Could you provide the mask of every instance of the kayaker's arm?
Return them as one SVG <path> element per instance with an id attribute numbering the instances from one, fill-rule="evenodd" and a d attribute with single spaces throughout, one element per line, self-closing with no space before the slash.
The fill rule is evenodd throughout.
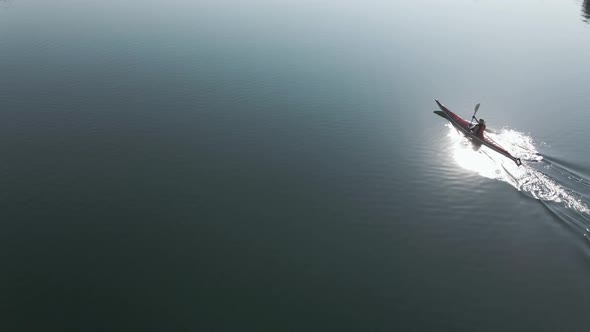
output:
<path id="1" fill-rule="evenodd" d="M 472 122 L 474 118 L 476 121 L 476 123 L 472 124 L 474 123 L 470 123 L 469 128 L 469 129 L 473 129 L 474 128 L 478 125 L 479 119 L 478 119 L 474 116 L 472 116 Z"/>

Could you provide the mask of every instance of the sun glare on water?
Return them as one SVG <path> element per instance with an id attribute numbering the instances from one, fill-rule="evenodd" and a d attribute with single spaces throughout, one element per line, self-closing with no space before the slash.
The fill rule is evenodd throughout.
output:
<path id="1" fill-rule="evenodd" d="M 455 162 L 464 169 L 475 172 L 482 176 L 489 178 L 507 181 L 508 180 L 502 172 L 502 165 L 507 168 L 512 165 L 505 165 L 509 163 L 515 164 L 512 161 L 498 154 L 485 146 L 477 147 L 461 133 L 456 130 L 449 124 L 450 130 L 448 136 L 452 142 L 452 155 Z M 507 159 L 503 161 L 501 158 Z"/>
<path id="2" fill-rule="evenodd" d="M 584 190 L 584 186 L 578 186 L 572 187 L 571 181 L 584 184 L 589 181 L 574 174 L 569 174 L 554 162 L 546 161 L 538 153 L 530 136 L 513 130 L 504 129 L 496 133 L 491 132 L 487 135 L 515 156 L 523 159 L 523 165 L 519 167 L 511 160 L 484 146 L 478 148 L 460 132 L 459 132 L 448 123 L 449 131 L 448 137 L 451 142 L 451 154 L 455 162 L 462 168 L 476 173 L 484 177 L 501 181 L 508 183 L 516 189 L 528 196 L 541 201 L 549 208 L 563 219 L 582 228 L 586 231 L 590 225 L 590 213 L 589 202 L 584 198 L 589 196 Z"/>

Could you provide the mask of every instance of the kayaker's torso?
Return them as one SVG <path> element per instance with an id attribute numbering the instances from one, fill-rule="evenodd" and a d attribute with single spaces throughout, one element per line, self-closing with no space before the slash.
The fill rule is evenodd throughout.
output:
<path id="1" fill-rule="evenodd" d="M 483 124 L 479 124 L 475 125 L 472 129 L 472 132 L 478 137 L 483 139 L 483 134 L 486 128 L 486 126 L 484 122 Z"/>

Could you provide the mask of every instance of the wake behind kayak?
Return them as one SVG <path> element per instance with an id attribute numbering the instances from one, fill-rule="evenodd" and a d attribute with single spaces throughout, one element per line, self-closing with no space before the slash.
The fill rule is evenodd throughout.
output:
<path id="1" fill-rule="evenodd" d="M 443 105 L 437 100 L 435 100 L 441 111 L 434 111 L 434 113 L 446 119 L 456 128 L 461 132 L 469 139 L 473 142 L 477 144 L 482 144 L 502 155 L 510 159 L 515 162 L 519 166 L 523 164 L 520 159 L 513 156 L 506 150 L 486 135 L 484 131 L 481 136 L 474 134 L 470 128 L 470 122 L 460 117 L 451 111 Z M 477 106 L 476 109 L 477 112 Z"/>

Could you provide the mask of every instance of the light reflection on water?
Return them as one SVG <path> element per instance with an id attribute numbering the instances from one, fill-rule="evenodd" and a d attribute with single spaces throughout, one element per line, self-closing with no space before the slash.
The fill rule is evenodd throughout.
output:
<path id="1" fill-rule="evenodd" d="M 491 132 L 487 134 L 515 156 L 523 159 L 523 164 L 520 168 L 512 161 L 484 146 L 478 149 L 458 131 L 448 124 L 449 130 L 448 136 L 452 143 L 452 154 L 455 161 L 459 166 L 487 178 L 501 181 L 507 183 L 527 196 L 539 200 L 551 211 L 562 220 L 578 228 L 587 237 L 590 225 L 590 181 L 579 175 L 572 172 L 561 166 L 556 161 L 548 160 L 539 154 L 533 142 L 532 137 L 514 130 L 504 129 L 496 133 Z"/>
<path id="2" fill-rule="evenodd" d="M 450 130 L 448 136 L 453 142 L 453 156 L 458 165 L 465 169 L 475 172 L 484 177 L 510 182 L 510 177 L 506 176 L 506 172 L 517 173 L 520 168 L 512 161 L 490 149 L 485 146 L 476 147 L 459 132 L 448 123 Z M 538 155 L 531 138 L 521 133 L 511 130 L 503 130 L 498 134 L 491 132 L 485 134 L 505 148 L 514 155 L 524 160 L 539 162 L 543 158 Z"/>

